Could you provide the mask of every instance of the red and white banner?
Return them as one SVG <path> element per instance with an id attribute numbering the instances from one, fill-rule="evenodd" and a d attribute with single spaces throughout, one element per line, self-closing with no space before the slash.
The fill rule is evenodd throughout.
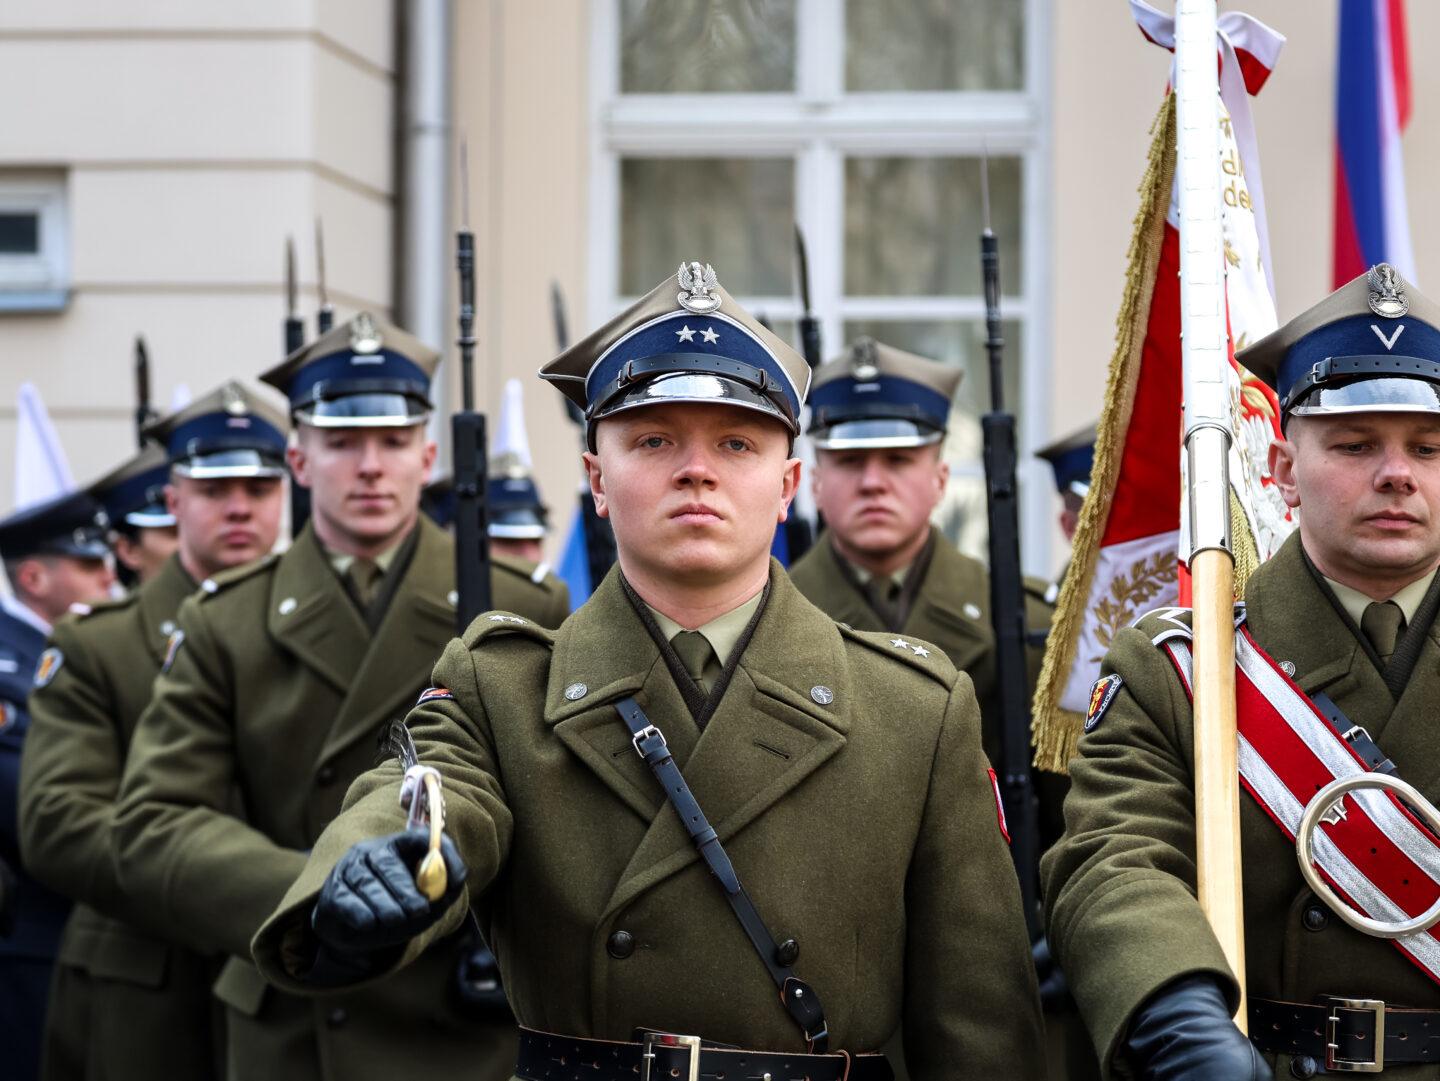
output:
<path id="1" fill-rule="evenodd" d="M 1156 126 L 1132 242 L 1129 270 L 1097 439 L 1095 466 L 1052 628 L 1035 701 L 1037 766 L 1063 773 L 1074 750 L 1100 663 L 1115 634 L 1152 608 L 1188 603 L 1188 586 L 1179 555 L 1187 549 L 1182 446 L 1183 418 L 1178 222 L 1173 109 L 1168 99 Z M 1276 551 L 1294 525 L 1267 470 L 1268 443 L 1279 434 L 1279 408 L 1274 392 L 1233 362 L 1235 351 L 1276 329 L 1258 153 L 1248 100 L 1267 80 L 1285 39 L 1248 15 L 1221 14 L 1217 44 L 1221 90 L 1221 178 L 1227 311 L 1230 332 L 1232 439 L 1230 462 L 1232 501 L 1249 529 L 1236 529 L 1237 589 L 1252 570 Z M 1132 0 L 1131 9 L 1146 39 L 1173 51 L 1174 18 L 1138 0 Z"/>
<path id="2" fill-rule="evenodd" d="M 1243 787 L 1293 843 L 1309 800 L 1326 784 L 1367 772 L 1366 766 L 1279 665 L 1263 652 L 1243 625 L 1236 630 L 1236 683 L 1240 773 Z M 1343 812 L 1325 821 L 1315 830 L 1313 845 L 1315 864 L 1336 891 L 1361 914 L 1386 922 L 1402 922 L 1427 911 L 1440 895 L 1440 844 L 1390 792 L 1366 788 L 1343 796 Z M 1433 980 L 1440 984 L 1440 927 L 1390 940 Z M 1190 693 L 1193 663 L 1186 632 L 1159 638 Z"/>

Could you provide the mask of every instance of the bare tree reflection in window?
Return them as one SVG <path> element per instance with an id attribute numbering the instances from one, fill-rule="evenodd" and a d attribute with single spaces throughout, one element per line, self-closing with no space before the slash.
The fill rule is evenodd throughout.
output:
<path id="1" fill-rule="evenodd" d="M 621 90 L 626 93 L 785 93 L 795 89 L 796 0 L 622 0 Z"/>
<path id="2" fill-rule="evenodd" d="M 1024 0 L 852 0 L 846 6 L 846 90 L 873 92 L 911 91 L 916 92 L 1021 90 L 1024 84 Z"/>
<path id="3" fill-rule="evenodd" d="M 794 220 L 793 162 L 787 158 L 722 159 L 718 158 L 626 158 L 621 167 L 621 288 L 626 295 L 641 295 L 674 271 L 681 260 L 696 259 L 711 263 L 719 273 L 721 283 L 732 295 L 788 296 L 792 288 L 792 224 Z"/>
<path id="4" fill-rule="evenodd" d="M 845 292 L 852 296 L 979 296 L 982 292 L 977 244 L 981 227 L 980 166 L 979 158 L 929 157 L 849 157 L 845 164 Z M 999 240 L 1003 292 L 1017 294 L 1022 280 L 1021 163 L 1017 157 L 990 157 L 991 221 Z"/>

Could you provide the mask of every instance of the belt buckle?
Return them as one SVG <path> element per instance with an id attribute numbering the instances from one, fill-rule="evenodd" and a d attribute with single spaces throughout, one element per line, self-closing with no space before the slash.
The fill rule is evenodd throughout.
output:
<path id="1" fill-rule="evenodd" d="M 1371 1073 L 1381 1073 L 1384 1067 L 1385 1003 L 1381 1000 L 1347 998 L 1327 995 L 1325 1002 L 1330 1008 L 1326 1023 L 1326 1038 L 1325 1069 L 1338 1072 Z M 1339 1057 L 1337 1053 L 1339 1049 L 1337 1041 L 1339 1014 L 1341 1009 L 1369 1013 L 1374 1017 L 1374 1060 L 1352 1060 Z"/>
<path id="2" fill-rule="evenodd" d="M 688 1055 L 687 1081 L 699 1081 L 699 1076 L 701 1041 L 700 1037 L 666 1033 L 645 1032 L 642 1041 L 642 1055 L 640 1075 L 640 1081 L 651 1081 L 655 1055 L 654 1047 L 658 1046 L 670 1048 L 685 1048 Z"/>
<path id="3" fill-rule="evenodd" d="M 632 736 L 632 745 L 642 760 L 646 756 L 641 744 L 653 738 L 658 738 L 662 747 L 668 748 L 662 733 L 653 725 L 648 725 Z"/>

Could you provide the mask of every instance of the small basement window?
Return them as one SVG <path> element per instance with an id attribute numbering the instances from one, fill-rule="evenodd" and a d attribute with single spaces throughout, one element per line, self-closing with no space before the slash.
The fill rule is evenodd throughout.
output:
<path id="1" fill-rule="evenodd" d="M 67 305 L 70 289 L 68 210 L 64 172 L 56 171 L 0 170 L 0 313 L 56 311 Z"/>

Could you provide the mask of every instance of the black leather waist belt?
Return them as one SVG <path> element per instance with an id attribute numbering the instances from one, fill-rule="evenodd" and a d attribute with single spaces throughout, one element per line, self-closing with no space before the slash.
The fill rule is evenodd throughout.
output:
<path id="1" fill-rule="evenodd" d="M 852 1055 L 842 1052 L 821 1055 L 750 1051 L 706 1044 L 696 1037 L 648 1032 L 642 1042 L 617 1042 L 553 1034 L 521 1027 L 516 1076 L 529 1081 L 708 1081 L 770 1078 L 780 1081 L 893 1081 L 893 1072 L 884 1054 L 876 1053 Z"/>
<path id="2" fill-rule="evenodd" d="M 1265 1052 L 1309 1056 L 1331 1071 L 1377 1073 L 1390 1065 L 1440 1063 L 1440 1010 L 1388 1007 L 1383 1001 L 1325 996 L 1319 1003 L 1309 1004 L 1251 998 L 1249 1002 L 1249 1035 L 1256 1047 Z"/>

